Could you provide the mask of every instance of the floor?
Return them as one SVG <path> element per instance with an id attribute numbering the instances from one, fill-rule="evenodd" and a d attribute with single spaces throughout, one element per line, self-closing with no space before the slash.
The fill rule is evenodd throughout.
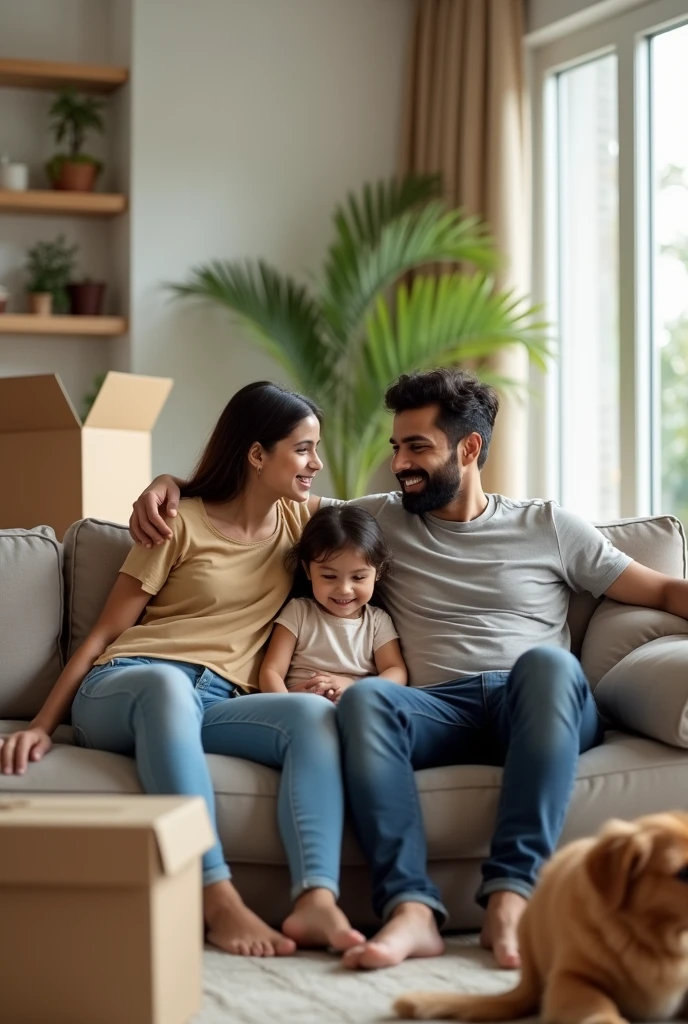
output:
<path id="1" fill-rule="evenodd" d="M 397 1019 L 391 1015 L 391 1003 L 400 994 L 409 989 L 455 989 L 461 991 L 489 992 L 511 987 L 516 979 L 516 973 L 496 971 L 490 955 L 477 946 L 475 936 L 450 938 L 446 955 L 440 958 L 412 961 L 384 971 L 355 973 L 341 968 L 337 959 L 326 954 L 304 953 L 295 957 L 264 960 L 232 958 L 208 949 L 205 954 L 204 1006 L 202 1012 L 194 1018 L 192 1024 L 306 1024 L 369 1024 Z"/>

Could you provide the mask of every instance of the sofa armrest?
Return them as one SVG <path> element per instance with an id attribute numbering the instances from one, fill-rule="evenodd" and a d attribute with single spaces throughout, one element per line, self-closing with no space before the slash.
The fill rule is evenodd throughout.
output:
<path id="1" fill-rule="evenodd" d="M 676 747 L 688 748 L 688 636 L 666 636 L 647 643 L 629 654 L 604 675 L 595 689 L 595 698 L 601 713 L 615 725 Z"/>

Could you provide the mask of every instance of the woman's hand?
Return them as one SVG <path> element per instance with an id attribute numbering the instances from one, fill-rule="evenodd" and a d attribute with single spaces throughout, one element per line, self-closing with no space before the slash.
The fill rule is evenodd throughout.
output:
<path id="1" fill-rule="evenodd" d="M 160 544 L 172 537 L 172 532 L 162 516 L 176 517 L 180 498 L 180 489 L 178 481 L 174 477 L 167 475 L 157 476 L 133 504 L 133 511 L 129 521 L 130 532 L 135 541 L 150 549 L 155 544 Z"/>
<path id="2" fill-rule="evenodd" d="M 52 739 L 43 728 L 35 727 L 24 730 L 0 737 L 0 771 L 5 775 L 24 774 L 29 761 L 37 762 L 52 748 Z"/>
<path id="3" fill-rule="evenodd" d="M 299 685 L 299 688 L 306 692 L 314 693 L 325 697 L 334 703 L 338 703 L 345 690 L 356 682 L 355 678 L 347 676 L 328 673 L 314 673 L 310 679 Z"/>

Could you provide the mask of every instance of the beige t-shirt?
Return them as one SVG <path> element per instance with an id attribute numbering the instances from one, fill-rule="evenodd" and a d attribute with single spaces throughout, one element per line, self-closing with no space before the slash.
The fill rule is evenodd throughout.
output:
<path id="1" fill-rule="evenodd" d="M 341 618 L 330 614 L 311 598 L 298 598 L 290 601 L 275 620 L 293 633 L 297 641 L 285 683 L 288 688 L 310 677 L 313 672 L 327 672 L 362 678 L 377 674 L 374 657 L 376 651 L 399 636 L 390 617 L 383 609 L 368 605 L 364 606 L 361 616 L 355 619 Z"/>
<path id="2" fill-rule="evenodd" d="M 181 661 L 208 667 L 222 677 L 249 690 L 257 689 L 259 667 L 274 619 L 289 593 L 293 579 L 285 566 L 285 556 L 298 540 L 309 517 L 307 504 L 280 499 L 277 505 L 278 523 L 272 538 L 254 543 L 242 543 L 224 536 L 211 523 L 200 498 L 181 500 L 177 517 L 167 520 L 174 536 L 162 545 L 149 549 L 134 545 L 120 571 L 140 580 L 143 590 L 153 595 L 140 623 L 124 631 L 95 664 L 102 664 L 119 657 L 149 657 Z"/>

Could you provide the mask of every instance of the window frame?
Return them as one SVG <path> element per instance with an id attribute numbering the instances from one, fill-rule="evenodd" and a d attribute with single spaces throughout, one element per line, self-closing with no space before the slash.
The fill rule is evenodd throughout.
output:
<path id="1" fill-rule="evenodd" d="M 634 5 L 568 32 L 562 22 L 560 36 L 552 38 L 557 26 L 550 27 L 545 43 L 540 32 L 527 38 L 527 73 L 531 103 L 532 139 L 533 236 L 532 287 L 534 301 L 544 304 L 548 320 L 557 324 L 558 262 L 556 74 L 611 52 L 617 55 L 619 232 L 618 241 L 620 500 L 621 517 L 659 513 L 659 469 L 657 451 L 659 430 L 654 430 L 659 384 L 652 338 L 652 276 L 650 105 L 650 37 L 688 22 L 688 0 L 654 0 L 639 7 Z M 559 361 L 552 361 L 547 372 L 532 371 L 531 387 L 543 400 L 531 402 L 529 478 L 531 492 L 561 500 L 561 438 Z"/>

